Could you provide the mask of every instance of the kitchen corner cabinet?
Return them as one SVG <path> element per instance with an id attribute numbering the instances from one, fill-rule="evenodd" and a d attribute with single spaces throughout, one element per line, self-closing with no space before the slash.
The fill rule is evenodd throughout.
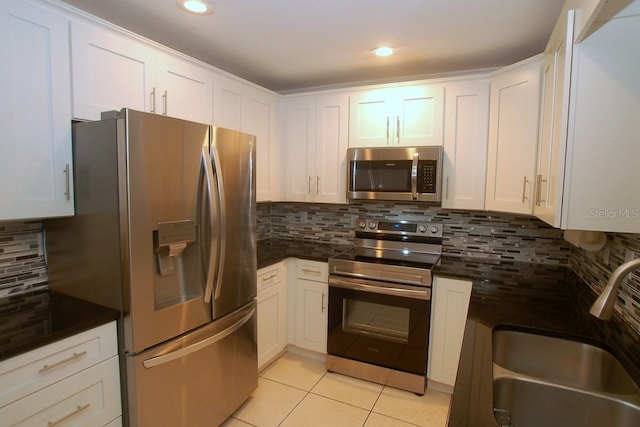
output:
<path id="1" fill-rule="evenodd" d="M 562 200 L 562 189 L 564 182 L 564 171 L 566 152 L 566 142 L 568 125 L 569 97 L 573 43 L 574 11 L 570 10 L 561 15 L 553 31 L 544 53 L 544 61 L 542 73 L 542 107 L 540 115 L 540 134 L 535 185 L 534 206 L 533 211 L 535 216 L 555 227 L 560 227 Z"/>
<path id="2" fill-rule="evenodd" d="M 348 94 L 327 94 L 290 97 L 285 99 L 285 127 L 287 172 L 286 185 L 286 200 L 291 201 L 331 203 L 346 203 L 346 159 L 348 124 Z"/>
<path id="3" fill-rule="evenodd" d="M 257 270 L 257 302 L 258 368 L 261 369 L 284 351 L 288 343 L 287 326 L 287 276 L 284 261 L 276 264 Z"/>
<path id="4" fill-rule="evenodd" d="M 433 286 L 429 353 L 429 380 L 454 387 L 460 355 L 472 287 L 472 282 L 435 276 Z"/>
<path id="5" fill-rule="evenodd" d="M 491 82 L 486 192 L 485 206 L 487 210 L 525 214 L 533 214 L 533 195 L 538 137 L 542 59 L 542 54 L 537 56 L 504 68 L 492 73 Z"/>
<path id="6" fill-rule="evenodd" d="M 0 419 L 3 425 L 53 425 L 106 426 L 119 425 L 121 412 L 119 364 L 117 352 L 116 321 L 104 325 L 0 362 Z"/>
<path id="7" fill-rule="evenodd" d="M 490 82 L 488 76 L 466 80 L 454 81 L 446 85 L 443 180 L 443 188 L 442 207 L 446 209 L 461 209 L 480 210 L 484 209 L 485 199 L 486 165 L 488 129 L 489 101 L 489 90 Z"/>
<path id="8" fill-rule="evenodd" d="M 437 84 L 419 84 L 366 90 L 354 93 L 350 98 L 349 147 L 400 146 L 420 146 L 443 145 L 444 86 Z"/>
<path id="9" fill-rule="evenodd" d="M 295 294 L 294 343 L 297 347 L 325 354 L 327 350 L 328 297 L 328 263 L 297 259 L 295 266 L 295 278 L 292 282 L 293 284 L 292 293 Z"/>
<path id="10" fill-rule="evenodd" d="M 2 138 L 0 145 L 0 221 L 5 220 L 69 216 L 74 214 L 72 163 L 69 46 L 68 19 L 43 5 L 39 5 L 30 1 L 2 1 L 0 5 L 0 54 L 2 61 L 0 68 L 0 131 Z"/>
<path id="11" fill-rule="evenodd" d="M 217 73 L 214 77 L 214 102 L 213 125 L 241 131 L 256 136 L 256 201 L 280 200 L 280 170 L 279 131 L 278 127 L 279 117 L 279 95 L 260 89 L 243 82 Z"/>
<path id="12" fill-rule="evenodd" d="M 640 67 L 640 2 L 634 2 L 620 11 L 613 2 L 603 5 L 599 15 L 602 20 L 591 26 L 590 32 L 581 43 L 571 45 L 573 21 L 571 11 L 560 17 L 546 52 L 550 61 L 557 58 L 556 80 L 551 82 L 558 88 L 544 105 L 541 150 L 551 153 L 550 169 L 549 177 L 544 177 L 545 169 L 541 168 L 542 185 L 539 193 L 541 209 L 535 212 L 541 219 L 559 228 L 629 233 L 637 233 L 640 229 L 640 194 L 637 190 L 637 184 L 640 180 L 640 170 L 637 166 L 640 150 L 638 139 L 640 132 L 640 82 L 636 72 Z M 567 41 L 565 48 L 561 43 L 564 37 Z"/>
<path id="13" fill-rule="evenodd" d="M 74 20 L 71 25 L 73 116 L 81 120 L 99 120 L 102 112 L 127 108 L 170 116 L 203 123 L 211 123 L 213 108 L 213 73 L 206 68 L 138 40 L 118 31 Z"/>

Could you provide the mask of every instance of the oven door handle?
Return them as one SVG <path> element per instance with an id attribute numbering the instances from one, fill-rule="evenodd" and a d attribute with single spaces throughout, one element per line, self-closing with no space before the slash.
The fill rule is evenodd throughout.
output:
<path id="1" fill-rule="evenodd" d="M 330 276 L 328 282 L 329 286 L 372 293 L 410 298 L 414 299 L 427 300 L 431 300 L 431 288 L 415 289 L 410 289 L 393 285 L 384 284 L 380 282 L 361 280 L 352 280 Z"/>

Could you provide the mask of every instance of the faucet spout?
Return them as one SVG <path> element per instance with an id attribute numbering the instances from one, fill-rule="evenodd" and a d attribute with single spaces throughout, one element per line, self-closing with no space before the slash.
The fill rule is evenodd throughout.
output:
<path id="1" fill-rule="evenodd" d="M 603 320 L 610 320 L 614 311 L 614 306 L 618 289 L 624 277 L 634 270 L 640 268 L 640 258 L 636 258 L 628 261 L 622 264 L 613 272 L 599 297 L 595 301 L 590 310 L 590 314 Z"/>

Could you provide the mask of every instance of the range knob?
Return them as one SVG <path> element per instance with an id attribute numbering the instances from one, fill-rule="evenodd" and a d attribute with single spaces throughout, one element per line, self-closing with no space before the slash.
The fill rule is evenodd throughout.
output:
<path id="1" fill-rule="evenodd" d="M 419 232 L 424 233 L 428 230 L 427 229 L 425 225 L 419 225 L 418 230 Z"/>
<path id="2" fill-rule="evenodd" d="M 438 226 L 432 225 L 429 230 L 432 234 L 437 234 L 439 230 Z"/>
<path id="3" fill-rule="evenodd" d="M 361 229 L 365 229 L 367 224 L 366 223 L 365 221 L 360 221 L 362 222 L 358 222 L 360 223 L 358 224 Z"/>
<path id="4" fill-rule="evenodd" d="M 376 227 L 376 223 L 374 222 L 370 222 L 369 224 L 369 228 L 371 229 L 375 229 Z"/>

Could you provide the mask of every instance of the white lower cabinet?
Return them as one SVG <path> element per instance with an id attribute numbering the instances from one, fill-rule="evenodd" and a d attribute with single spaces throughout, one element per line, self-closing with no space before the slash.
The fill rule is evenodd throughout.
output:
<path id="1" fill-rule="evenodd" d="M 430 336 L 428 380 L 451 386 L 454 386 L 458 366 L 472 287 L 472 282 L 468 281 L 439 277 L 435 277 L 433 285 Z"/>
<path id="2" fill-rule="evenodd" d="M 257 280 L 258 292 L 257 292 L 258 368 L 262 368 L 285 350 L 288 341 L 287 332 L 287 292 L 286 269 L 284 261 L 258 270 Z"/>
<path id="3" fill-rule="evenodd" d="M 92 426 L 119 425 L 118 420 L 121 414 L 119 363 L 117 353 L 116 322 L 107 324 L 12 358 L 0 362 L 0 419 L 5 425 L 18 426 L 45 425 L 67 425 Z"/>
<path id="4" fill-rule="evenodd" d="M 293 289 L 295 296 L 295 325 L 294 330 L 295 339 L 294 344 L 298 347 L 320 353 L 326 354 L 327 348 L 328 297 L 328 263 L 297 259 L 296 264 L 296 274 Z"/>

